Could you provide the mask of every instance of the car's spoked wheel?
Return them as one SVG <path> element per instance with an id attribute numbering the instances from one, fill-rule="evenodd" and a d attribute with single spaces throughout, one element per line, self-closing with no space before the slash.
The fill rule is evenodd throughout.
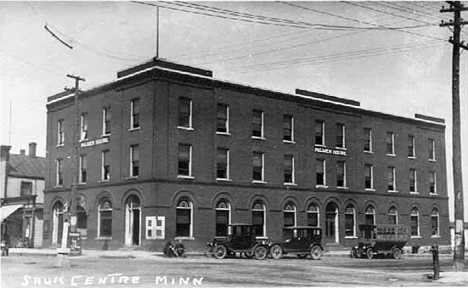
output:
<path id="1" fill-rule="evenodd" d="M 281 258 L 283 253 L 282 249 L 280 245 L 276 244 L 277 245 L 273 245 L 270 250 L 270 253 L 273 259 L 279 259 Z"/>
<path id="2" fill-rule="evenodd" d="M 267 250 L 266 247 L 261 245 L 262 246 L 257 246 L 254 251 L 255 258 L 258 260 L 262 260 L 266 258 L 267 254 Z"/>
<path id="3" fill-rule="evenodd" d="M 373 257 L 373 250 L 372 248 L 368 248 L 366 251 L 366 255 L 368 259 L 372 259 Z"/>
<path id="4" fill-rule="evenodd" d="M 227 250 L 225 246 L 221 245 L 214 247 L 213 253 L 214 257 L 218 259 L 222 259 L 226 257 L 227 253 Z"/>
<path id="5" fill-rule="evenodd" d="M 396 247 L 392 249 L 392 255 L 394 259 L 400 259 L 401 255 L 401 250 L 397 247 Z"/>
<path id="6" fill-rule="evenodd" d="M 310 253 L 313 260 L 319 260 L 321 258 L 322 254 L 322 249 L 318 246 L 313 246 L 311 249 Z"/>

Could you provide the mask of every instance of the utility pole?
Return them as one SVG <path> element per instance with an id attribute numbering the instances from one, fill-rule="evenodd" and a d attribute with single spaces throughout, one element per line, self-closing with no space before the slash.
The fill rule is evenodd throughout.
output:
<path id="1" fill-rule="evenodd" d="M 159 38 L 160 34 L 159 29 L 159 6 L 157 6 L 157 27 L 156 44 L 156 58 L 159 58 Z"/>
<path id="2" fill-rule="evenodd" d="M 453 140 L 453 170 L 454 192 L 455 233 L 454 246 L 454 267 L 456 271 L 463 271 L 464 267 L 465 242 L 464 237 L 464 211 L 462 175 L 461 156 L 461 130 L 460 107 L 460 83 L 459 79 L 460 53 L 460 47 L 468 51 L 468 46 L 464 45 L 460 40 L 461 26 L 468 23 L 461 18 L 461 11 L 468 11 L 468 8 L 463 6 L 460 1 L 446 1 L 451 6 L 448 8 L 442 7 L 440 13 L 449 12 L 454 12 L 454 19 L 447 22 L 442 21 L 440 27 L 453 26 L 453 37 L 450 37 L 449 42 L 453 44 L 452 73 L 452 117 L 453 121 L 452 126 Z"/>
<path id="3" fill-rule="evenodd" d="M 85 81 L 85 79 L 78 76 L 67 74 L 67 77 L 71 78 L 75 80 L 74 96 L 75 116 L 75 125 L 73 131 L 73 138 L 72 165 L 72 181 L 71 194 L 69 198 L 70 220 L 71 232 L 76 232 L 77 216 L 77 187 L 79 180 L 79 167 L 80 129 L 79 92 L 79 81 Z"/>

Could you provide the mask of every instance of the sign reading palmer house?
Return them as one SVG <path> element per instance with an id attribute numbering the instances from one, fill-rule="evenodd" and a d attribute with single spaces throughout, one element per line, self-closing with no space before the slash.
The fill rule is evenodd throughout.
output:
<path id="1" fill-rule="evenodd" d="M 319 147 L 315 147 L 315 150 L 314 150 L 316 153 L 329 154 L 337 155 L 342 156 L 347 156 L 347 152 L 346 150 L 336 149 L 327 148 Z"/>

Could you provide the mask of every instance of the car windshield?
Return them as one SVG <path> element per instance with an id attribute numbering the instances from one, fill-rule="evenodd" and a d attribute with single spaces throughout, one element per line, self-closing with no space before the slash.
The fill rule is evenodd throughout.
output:
<path id="1" fill-rule="evenodd" d="M 250 235 L 251 231 L 251 226 L 229 226 L 229 232 L 228 230 L 229 235 L 235 236 Z"/>

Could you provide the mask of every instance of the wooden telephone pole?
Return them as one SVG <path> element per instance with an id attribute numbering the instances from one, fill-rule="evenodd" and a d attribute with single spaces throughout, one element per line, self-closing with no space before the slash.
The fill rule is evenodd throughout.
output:
<path id="1" fill-rule="evenodd" d="M 461 18 L 461 11 L 468 11 L 468 8 L 463 6 L 460 1 L 446 1 L 451 6 L 448 8 L 442 7 L 441 12 L 454 12 L 454 19 L 447 22 L 442 21 L 440 27 L 453 26 L 453 37 L 450 37 L 449 42 L 453 44 L 452 73 L 452 104 L 453 132 L 453 168 L 455 224 L 454 267 L 456 271 L 463 271 L 464 267 L 465 242 L 464 237 L 464 211 L 462 175 L 461 156 L 461 130 L 460 107 L 460 83 L 459 79 L 460 53 L 460 47 L 468 51 L 468 46 L 464 45 L 460 40 L 461 26 L 468 23 Z"/>

